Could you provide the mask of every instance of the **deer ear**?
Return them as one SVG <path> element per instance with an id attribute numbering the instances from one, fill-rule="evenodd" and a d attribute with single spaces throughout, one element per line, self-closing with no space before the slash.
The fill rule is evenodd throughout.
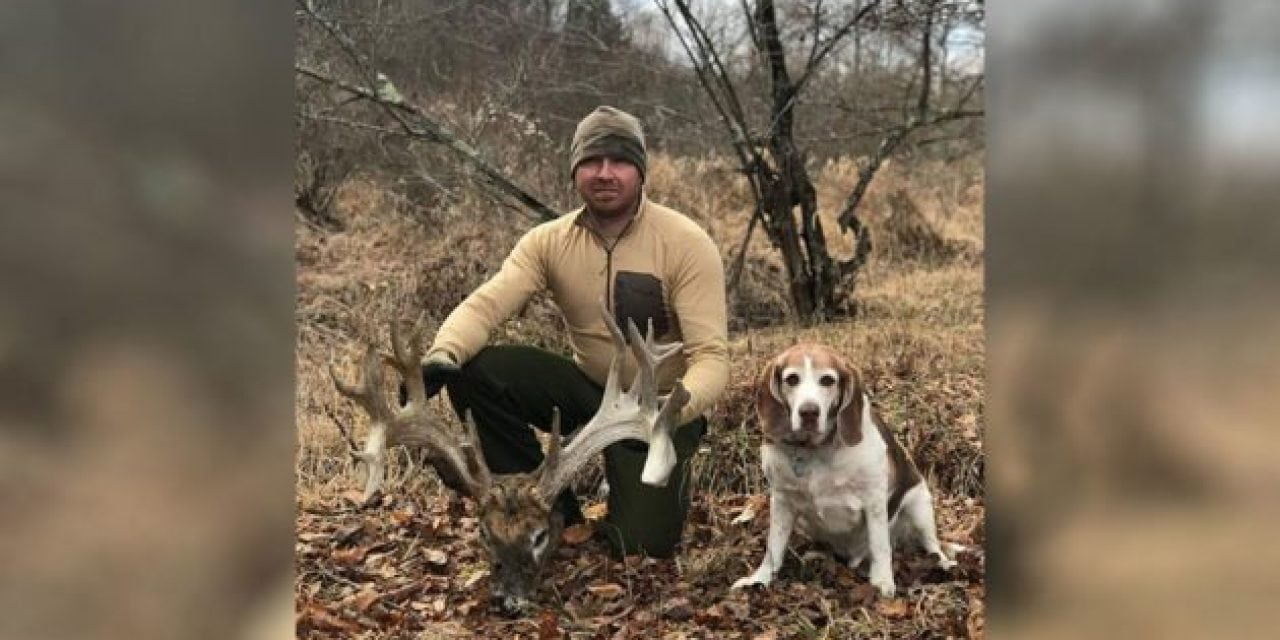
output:
<path id="1" fill-rule="evenodd" d="M 840 377 L 841 393 L 839 409 L 837 416 L 837 429 L 842 442 L 847 445 L 857 444 L 862 438 L 862 417 L 864 405 L 865 391 L 859 372 L 842 358 L 837 361 L 837 368 Z"/>
<path id="2" fill-rule="evenodd" d="M 758 378 L 756 386 L 756 412 L 761 427 L 767 440 L 780 437 L 789 430 L 789 418 L 787 406 L 781 394 L 779 376 L 780 370 L 779 363 L 775 360 L 768 365 Z"/>

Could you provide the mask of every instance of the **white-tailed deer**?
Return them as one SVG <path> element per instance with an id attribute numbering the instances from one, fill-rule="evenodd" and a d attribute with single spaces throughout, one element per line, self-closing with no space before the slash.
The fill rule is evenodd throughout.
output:
<path id="1" fill-rule="evenodd" d="M 670 433 L 689 395 L 680 382 L 665 399 L 657 395 L 655 371 L 660 364 L 681 349 L 681 343 L 655 345 L 651 325 L 643 339 L 634 324 L 628 322 L 628 337 L 639 369 L 629 391 L 622 392 L 619 377 L 628 344 L 608 310 L 602 308 L 616 347 L 598 412 L 562 446 L 558 411 L 554 414 L 550 444 L 542 466 L 530 473 L 493 477 L 486 468 L 473 420 L 467 415 L 464 433 L 458 433 L 428 411 L 426 392 L 420 369 L 422 337 L 416 328 L 406 340 L 395 322 L 390 330 L 394 357 L 385 361 L 397 370 L 407 390 L 407 403 L 397 409 L 391 401 L 383 380 L 383 360 L 371 345 L 364 356 L 362 380 L 353 385 L 343 381 L 331 367 L 330 373 L 339 391 L 362 406 L 372 419 L 363 450 L 356 455 L 368 469 L 364 498 L 367 502 L 381 486 L 385 475 L 387 448 L 398 444 L 421 449 L 446 486 L 475 501 L 479 515 L 481 536 L 490 560 L 491 602 L 508 615 L 522 612 L 536 591 L 542 567 L 558 545 L 564 517 L 552 507 L 556 497 L 591 460 L 613 442 L 628 439 L 642 440 L 650 445 L 641 481 L 654 486 L 664 486 L 677 461 Z"/>

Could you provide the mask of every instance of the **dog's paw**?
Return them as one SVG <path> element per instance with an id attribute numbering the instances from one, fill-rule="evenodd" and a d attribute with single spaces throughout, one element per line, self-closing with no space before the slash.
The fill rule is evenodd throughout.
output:
<path id="1" fill-rule="evenodd" d="M 756 573 L 739 579 L 732 585 L 731 590 L 737 590 L 755 585 L 759 585 L 766 588 L 772 580 L 771 576 L 762 575 L 758 572 Z"/>
<path id="2" fill-rule="evenodd" d="M 864 553 L 848 558 L 845 562 L 846 566 L 851 570 L 856 571 L 862 565 L 866 558 L 866 554 Z"/>
<path id="3" fill-rule="evenodd" d="M 893 576 L 891 572 L 886 572 L 882 574 L 873 570 L 870 580 L 871 584 L 876 588 L 882 598 L 890 598 L 894 595 L 896 588 Z"/>
<path id="4" fill-rule="evenodd" d="M 949 571 L 954 568 L 957 564 L 956 560 L 949 559 L 945 557 L 941 557 L 938 562 L 938 567 L 945 571 Z"/>

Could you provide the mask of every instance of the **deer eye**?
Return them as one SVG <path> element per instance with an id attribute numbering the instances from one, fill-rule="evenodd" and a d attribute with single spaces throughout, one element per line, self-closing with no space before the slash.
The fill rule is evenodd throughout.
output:
<path id="1" fill-rule="evenodd" d="M 541 529 L 533 534 L 532 541 L 535 549 L 540 548 L 547 542 L 547 529 Z"/>
<path id="2" fill-rule="evenodd" d="M 800 378 L 797 374 L 793 373 L 787 375 L 784 379 L 785 385 L 794 387 L 799 384 Z"/>
<path id="3" fill-rule="evenodd" d="M 821 386 L 826 387 L 830 387 L 836 383 L 836 378 L 829 374 L 820 377 L 819 382 Z"/>

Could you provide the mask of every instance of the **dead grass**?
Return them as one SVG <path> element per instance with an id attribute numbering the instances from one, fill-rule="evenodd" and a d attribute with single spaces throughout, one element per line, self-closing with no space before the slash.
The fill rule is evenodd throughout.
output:
<path id="1" fill-rule="evenodd" d="M 694 585 L 731 612 L 739 601 L 777 614 L 778 637 L 955 634 L 981 628 L 982 567 L 971 560 L 968 578 L 925 580 L 905 599 L 910 611 L 882 610 L 840 595 L 847 584 L 866 582 L 831 562 L 789 560 L 776 595 L 730 596 L 725 588 L 762 554 L 765 517 L 746 526 L 729 523 L 749 497 L 765 490 L 758 459 L 759 440 L 750 397 L 754 376 L 772 354 L 797 340 L 826 342 L 860 363 L 877 405 L 936 489 L 943 537 L 968 544 L 983 544 L 984 395 L 982 183 L 980 157 L 952 165 L 888 166 L 872 185 L 862 211 L 877 248 L 855 285 L 855 320 L 801 329 L 787 324 L 780 263 L 757 228 L 733 310 L 737 317 L 730 339 L 734 375 L 727 392 L 711 414 L 711 430 L 694 465 L 696 498 L 683 556 L 633 573 L 632 578 L 661 592 L 678 584 Z M 448 210 L 425 210 L 392 195 L 375 181 L 357 176 L 338 189 L 334 214 L 344 225 L 338 232 L 297 225 L 297 490 L 302 530 L 315 514 L 340 512 L 341 494 L 361 484 L 335 423 L 363 428 L 365 417 L 335 392 L 326 371 L 329 361 L 350 362 L 367 339 L 386 344 L 385 327 L 392 318 L 419 318 L 435 323 L 496 269 L 530 221 L 468 193 Z M 751 208 L 729 163 L 719 158 L 672 158 L 652 157 L 648 189 L 651 197 L 686 212 L 704 225 L 727 257 L 740 245 Z M 537 300 L 495 334 L 495 341 L 530 343 L 565 352 L 558 314 L 546 300 Z M 824 221 L 837 256 L 850 255 L 853 239 L 836 235 L 833 216 L 858 171 L 855 160 L 840 160 L 815 170 Z M 435 477 L 416 471 L 403 455 L 388 483 L 392 491 L 429 504 L 443 503 Z M 927 228 L 938 243 L 931 254 L 909 245 L 913 238 L 889 222 L 906 207 L 917 228 Z M 666 628 L 704 635 L 719 612 L 709 610 L 687 620 L 665 620 Z M 299 579 L 299 597 L 320 598 L 337 593 L 321 574 Z M 809 584 L 819 589 L 817 613 L 783 613 L 803 604 Z M 560 594 L 585 597 L 584 587 L 561 575 Z M 639 596 L 632 604 L 640 608 L 661 604 Z M 582 620 L 571 624 L 561 611 L 565 629 L 581 629 Z M 441 630 L 442 617 L 422 630 Z M 467 539 L 440 543 L 465 548 Z"/>

